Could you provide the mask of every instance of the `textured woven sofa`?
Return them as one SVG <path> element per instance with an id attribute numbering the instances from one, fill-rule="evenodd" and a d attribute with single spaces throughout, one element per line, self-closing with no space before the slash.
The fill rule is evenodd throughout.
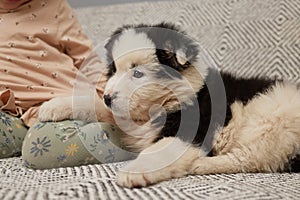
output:
<path id="1" fill-rule="evenodd" d="M 209 54 L 221 69 L 243 76 L 262 76 L 283 78 L 300 83 L 300 0 L 179 0 L 175 1 L 146 2 L 84 8 L 76 9 L 76 13 L 86 32 L 96 44 L 103 43 L 114 29 L 124 24 L 139 23 L 157 23 L 163 21 L 173 22 L 182 27 L 207 50 Z M 243 174 L 192 176 L 164 182 L 147 188 L 137 189 L 125 189 L 117 186 L 115 182 L 116 170 L 126 163 L 103 164 L 45 170 L 31 170 L 24 167 L 20 157 L 0 160 L 0 199 L 110 199 L 261 199 L 300 199 L 300 173 Z"/>

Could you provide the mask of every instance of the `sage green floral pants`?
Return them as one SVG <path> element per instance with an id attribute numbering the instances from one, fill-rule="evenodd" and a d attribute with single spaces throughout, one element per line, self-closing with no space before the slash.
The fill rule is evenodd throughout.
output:
<path id="1" fill-rule="evenodd" d="M 120 137 L 121 130 L 110 124 L 97 122 L 85 124 L 84 122 L 80 121 L 45 122 L 37 122 L 29 129 L 25 126 L 20 119 L 9 115 L 3 112 L 0 112 L 0 159 L 20 155 L 22 154 L 22 158 L 26 167 L 37 169 L 41 169 L 62 167 L 101 163 L 117 162 L 132 159 L 136 156 L 135 155 L 125 150 L 119 139 Z"/>

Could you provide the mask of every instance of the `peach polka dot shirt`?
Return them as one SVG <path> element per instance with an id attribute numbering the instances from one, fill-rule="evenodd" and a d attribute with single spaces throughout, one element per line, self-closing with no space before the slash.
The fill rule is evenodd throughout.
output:
<path id="1" fill-rule="evenodd" d="M 83 74 L 87 77 L 92 76 L 102 70 L 100 61 L 92 63 L 94 67 L 82 69 L 81 65 L 84 61 L 91 53 L 92 44 L 83 31 L 66 0 L 33 0 L 26 3 L 15 10 L 6 10 L 0 9 L 0 106 L 1 110 L 15 116 L 21 117 L 24 123 L 29 126 L 36 120 L 39 106 L 44 102 L 54 97 L 61 96 L 68 96 L 72 95 L 75 79 Z M 100 83 L 96 88 L 100 94 L 104 91 Z M 93 83 L 100 82 L 93 77 L 88 79 Z"/>

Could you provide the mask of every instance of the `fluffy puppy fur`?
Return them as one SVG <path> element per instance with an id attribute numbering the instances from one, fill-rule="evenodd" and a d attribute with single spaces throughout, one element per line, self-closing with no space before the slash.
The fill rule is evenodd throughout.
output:
<path id="1" fill-rule="evenodd" d="M 171 24 L 163 23 L 155 25 L 131 25 L 122 27 L 115 31 L 106 44 L 108 69 L 107 74 L 109 79 L 104 94 L 104 101 L 106 109 L 94 91 L 85 91 L 84 96 L 63 97 L 55 98 L 43 104 L 39 111 L 39 120 L 44 121 L 57 121 L 65 119 L 79 119 L 89 121 L 99 120 L 116 123 L 125 133 L 122 139 L 125 145 L 134 152 L 139 153 L 136 159 L 132 161 L 118 172 L 117 181 L 119 185 L 131 188 L 150 185 L 161 181 L 184 176 L 190 174 L 207 174 L 226 173 L 300 171 L 300 163 L 297 157 L 300 152 L 300 89 L 295 85 L 289 82 L 259 78 L 251 78 L 247 79 L 223 72 L 210 66 L 209 62 L 203 62 L 203 53 L 198 44 L 191 39 L 177 27 Z M 111 110 L 115 118 L 111 120 L 111 113 L 107 108 Z"/>
<path id="2" fill-rule="evenodd" d="M 198 45 L 177 27 L 171 24 L 163 23 L 156 25 L 149 25 L 125 26 L 116 30 L 106 44 L 109 80 L 105 89 L 104 102 L 112 110 L 117 124 L 127 133 L 123 139 L 125 145 L 135 152 L 140 152 L 137 158 L 118 172 L 117 181 L 119 185 L 131 188 L 150 185 L 161 181 L 184 176 L 190 174 L 206 174 L 252 172 L 275 172 L 299 170 L 299 163 L 293 164 L 292 160 L 300 153 L 300 92 L 296 85 L 288 82 L 258 78 L 244 78 L 235 76 L 204 65 L 200 60 L 201 50 Z M 220 77 L 222 81 L 221 88 L 215 83 Z"/>

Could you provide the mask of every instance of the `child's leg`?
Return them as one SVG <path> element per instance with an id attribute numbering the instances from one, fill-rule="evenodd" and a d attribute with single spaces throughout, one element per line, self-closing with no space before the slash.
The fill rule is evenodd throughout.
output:
<path id="1" fill-rule="evenodd" d="M 22 143 L 26 134 L 28 130 L 26 126 L 24 125 L 20 119 L 0 111 L 0 158 L 5 158 L 14 156 L 22 154 L 21 153 L 21 151 Z"/>
<path id="2" fill-rule="evenodd" d="M 120 130 L 109 124 L 105 123 L 93 123 L 85 124 L 79 121 L 63 121 L 61 122 L 52 122 L 46 123 L 38 122 L 30 128 L 27 135 L 24 140 L 22 151 L 22 157 L 27 167 L 38 169 L 52 168 L 83 165 L 88 164 L 116 162 L 131 159 L 135 156 L 120 147 L 120 139 L 121 130 Z"/>

